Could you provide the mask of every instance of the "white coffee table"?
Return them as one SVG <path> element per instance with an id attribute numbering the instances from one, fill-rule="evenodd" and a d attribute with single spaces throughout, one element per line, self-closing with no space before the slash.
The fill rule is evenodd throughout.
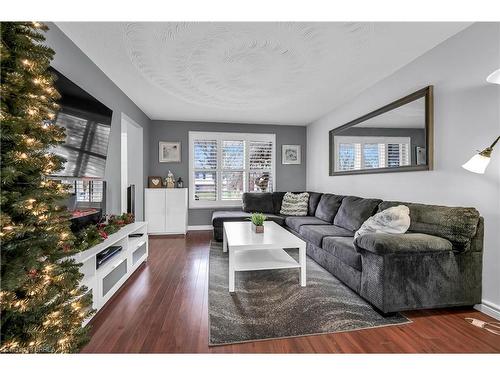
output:
<path id="1" fill-rule="evenodd" d="M 300 268 L 300 286 L 306 286 L 306 243 L 276 223 L 271 221 L 264 222 L 264 233 L 255 233 L 252 229 L 250 221 L 244 222 L 225 222 L 223 233 L 223 252 L 229 251 L 229 292 L 235 292 L 235 273 L 239 271 L 262 270 L 294 268 Z M 295 261 L 283 248 L 299 248 L 299 262 Z"/>

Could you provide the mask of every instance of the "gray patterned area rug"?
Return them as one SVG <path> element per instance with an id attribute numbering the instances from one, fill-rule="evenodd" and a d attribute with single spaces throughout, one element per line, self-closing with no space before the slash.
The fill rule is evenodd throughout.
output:
<path id="1" fill-rule="evenodd" d="M 383 317 L 361 298 L 311 259 L 307 257 L 307 287 L 299 287 L 299 269 L 236 272 L 236 293 L 230 294 L 228 290 L 228 253 L 223 253 L 221 243 L 212 241 L 209 258 L 209 289 L 208 294 L 209 310 L 209 346 L 220 345 L 250 341 L 330 333 L 409 323 L 411 321 L 399 314 L 387 317 Z M 297 260 L 298 250 L 288 250 L 289 254 Z"/>

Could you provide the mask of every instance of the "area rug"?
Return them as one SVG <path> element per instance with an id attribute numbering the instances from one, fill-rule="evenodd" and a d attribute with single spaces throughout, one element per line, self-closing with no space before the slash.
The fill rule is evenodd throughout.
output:
<path id="1" fill-rule="evenodd" d="M 223 253 L 221 244 L 212 240 L 209 257 L 209 288 L 208 292 L 209 334 L 209 345 L 213 346 L 259 340 L 321 334 L 356 330 L 409 323 L 411 321 L 400 314 L 384 317 L 372 308 L 369 304 L 307 256 L 307 287 L 299 287 L 299 269 L 291 269 L 236 272 L 236 293 L 230 294 L 228 290 L 228 253 Z M 298 250 L 287 250 L 292 257 L 298 260 Z"/>

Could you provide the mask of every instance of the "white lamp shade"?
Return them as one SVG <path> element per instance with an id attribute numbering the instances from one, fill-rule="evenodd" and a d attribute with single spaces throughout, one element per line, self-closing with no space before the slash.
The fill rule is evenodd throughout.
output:
<path id="1" fill-rule="evenodd" d="M 492 73 L 486 78 L 487 82 L 496 84 L 500 84 L 500 69 L 498 69 Z"/>
<path id="2" fill-rule="evenodd" d="M 463 168 L 470 171 L 475 173 L 484 174 L 485 171 L 490 161 L 490 157 L 486 157 L 479 154 L 475 154 L 469 161 L 462 165 Z"/>

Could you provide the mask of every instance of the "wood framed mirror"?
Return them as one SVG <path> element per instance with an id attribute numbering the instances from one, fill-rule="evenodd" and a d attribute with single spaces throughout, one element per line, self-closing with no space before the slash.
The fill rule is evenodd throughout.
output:
<path id="1" fill-rule="evenodd" d="M 433 86 L 428 86 L 330 131 L 329 136 L 329 172 L 330 176 L 357 174 L 418 171 L 431 170 L 433 166 Z"/>

